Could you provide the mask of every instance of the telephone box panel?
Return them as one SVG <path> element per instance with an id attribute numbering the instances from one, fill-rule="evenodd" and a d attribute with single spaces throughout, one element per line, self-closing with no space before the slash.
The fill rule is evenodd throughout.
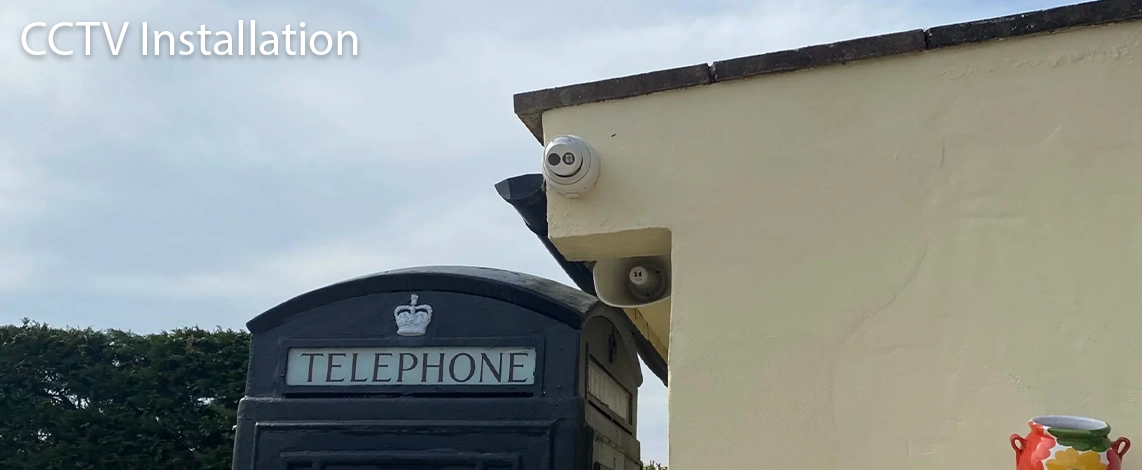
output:
<path id="1" fill-rule="evenodd" d="M 240 402 L 233 469 L 237 470 L 347 469 L 424 470 L 542 470 L 594 468 L 602 441 L 609 446 L 608 456 L 638 461 L 635 433 L 638 385 L 641 377 L 630 324 L 622 312 L 603 305 L 592 296 L 553 281 L 500 270 L 461 267 L 400 270 L 351 280 L 298 296 L 254 318 L 247 325 L 252 334 L 246 397 Z"/>

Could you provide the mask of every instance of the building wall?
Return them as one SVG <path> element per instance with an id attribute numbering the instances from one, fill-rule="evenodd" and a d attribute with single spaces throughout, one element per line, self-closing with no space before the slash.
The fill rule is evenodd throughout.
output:
<path id="1" fill-rule="evenodd" d="M 1142 438 L 1142 63 L 1142 22 L 1089 28 L 724 83 L 550 111 L 543 115 L 546 137 L 574 133 L 592 142 L 604 161 L 598 186 L 579 200 L 549 197 L 550 236 L 568 257 L 583 260 L 645 250 L 631 234 L 669 232 L 674 281 L 669 324 L 671 470 L 810 469 L 918 469 L 1011 468 L 1014 459 L 1007 435 L 1027 432 L 1026 419 L 1042 413 L 1079 414 L 1107 420 L 1118 434 Z M 1142 469 L 1142 450 L 1126 456 L 1125 470 Z"/>

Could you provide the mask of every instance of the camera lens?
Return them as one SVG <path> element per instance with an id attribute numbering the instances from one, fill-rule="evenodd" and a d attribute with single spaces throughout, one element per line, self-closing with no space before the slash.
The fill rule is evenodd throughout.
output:
<path id="1" fill-rule="evenodd" d="M 547 156 L 548 164 L 552 166 L 558 165 L 560 162 L 560 157 L 557 153 L 553 153 Z"/>

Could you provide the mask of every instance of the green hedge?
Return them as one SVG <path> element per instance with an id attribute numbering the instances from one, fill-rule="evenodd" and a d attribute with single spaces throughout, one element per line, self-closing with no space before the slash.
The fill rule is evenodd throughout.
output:
<path id="1" fill-rule="evenodd" d="M 248 358 L 249 335 L 245 332 L 191 328 L 147 335 L 114 330 L 58 329 L 25 320 L 22 325 L 0 326 L 0 468 L 7 469 L 230 470 L 237 403 L 243 395 Z M 667 470 L 662 466 L 651 463 L 645 470 Z"/>
<path id="2" fill-rule="evenodd" d="M 0 327 L 0 469 L 105 469 L 130 470 L 229 469 L 233 444 L 232 427 L 235 423 L 237 403 L 243 394 L 248 354 L 248 333 L 186 329 L 143 336 L 127 332 L 52 328 L 25 320 L 22 325 Z"/>

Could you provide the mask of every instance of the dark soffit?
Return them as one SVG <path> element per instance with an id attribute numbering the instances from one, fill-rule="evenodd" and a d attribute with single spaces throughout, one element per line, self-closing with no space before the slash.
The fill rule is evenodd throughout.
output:
<path id="1" fill-rule="evenodd" d="M 503 180 L 495 185 L 498 192 L 505 201 L 514 207 L 522 218 L 527 228 L 537 237 L 568 276 L 582 291 L 594 298 L 597 294 L 591 269 L 586 263 L 567 260 L 554 245 L 548 237 L 547 210 L 547 202 L 543 176 L 539 174 L 525 174 Z M 669 373 L 667 361 L 626 315 L 621 315 L 626 321 L 626 326 L 634 333 L 637 352 L 649 370 L 667 386 Z"/>

